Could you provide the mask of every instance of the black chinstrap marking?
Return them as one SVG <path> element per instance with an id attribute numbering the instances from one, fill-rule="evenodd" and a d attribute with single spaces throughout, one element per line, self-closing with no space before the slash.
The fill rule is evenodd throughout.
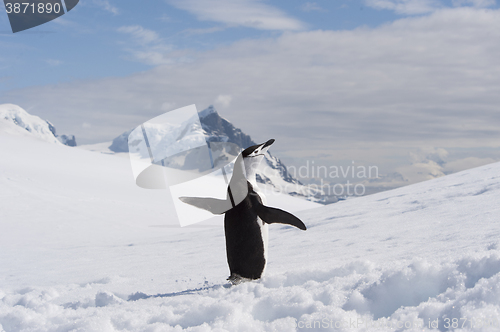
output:
<path id="1" fill-rule="evenodd" d="M 262 146 L 262 148 L 265 148 L 273 144 L 275 140 L 273 139 L 271 139 L 266 142 L 261 144 L 251 146 L 247 148 L 242 152 L 242 156 L 245 157 L 247 157 L 248 156 L 258 148 Z"/>

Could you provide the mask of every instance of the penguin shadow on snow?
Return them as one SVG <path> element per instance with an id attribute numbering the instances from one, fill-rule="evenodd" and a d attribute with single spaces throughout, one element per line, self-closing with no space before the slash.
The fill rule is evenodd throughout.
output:
<path id="1" fill-rule="evenodd" d="M 184 295 L 188 295 L 199 294 L 199 292 L 224 288 L 229 288 L 233 285 L 229 284 L 218 284 L 214 285 L 195 288 L 177 292 L 168 293 L 152 295 L 149 295 L 141 292 L 137 292 L 133 294 L 129 295 L 127 301 L 135 301 L 143 299 L 156 298 L 163 298 L 180 296 Z"/>
<path id="2" fill-rule="evenodd" d="M 267 140 L 267 142 L 249 147 L 240 153 L 235 162 L 231 179 L 227 191 L 226 199 L 224 200 L 207 197 L 180 197 L 180 201 L 215 214 L 224 214 L 224 225 L 227 259 L 231 274 L 227 279 L 233 284 L 238 284 L 242 282 L 260 279 L 264 273 L 267 261 L 268 237 L 268 224 L 278 223 L 293 226 L 302 230 L 306 230 L 304 223 L 295 216 L 285 211 L 265 205 L 265 197 L 258 187 L 256 180 L 256 170 L 270 146 L 274 143 L 274 139 Z"/>

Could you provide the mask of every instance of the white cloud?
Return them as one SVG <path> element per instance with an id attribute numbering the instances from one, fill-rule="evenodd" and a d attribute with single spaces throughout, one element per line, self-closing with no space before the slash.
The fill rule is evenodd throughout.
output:
<path id="1" fill-rule="evenodd" d="M 485 165 L 491 163 L 498 161 L 496 159 L 490 158 L 467 157 L 462 159 L 456 160 L 446 163 L 443 169 L 445 173 L 453 173 L 464 170 Z"/>
<path id="2" fill-rule="evenodd" d="M 225 28 L 223 27 L 210 27 L 212 28 L 207 28 L 191 29 L 187 29 L 183 31 L 184 34 L 189 35 L 197 35 L 208 34 L 217 32 L 225 30 Z"/>
<path id="3" fill-rule="evenodd" d="M 172 22 L 173 19 L 169 16 L 165 14 L 164 14 L 158 19 L 164 22 Z"/>
<path id="4" fill-rule="evenodd" d="M 163 104 L 162 102 L 160 109 L 163 111 L 170 111 L 175 109 L 176 103 L 174 102 L 164 102 Z"/>
<path id="5" fill-rule="evenodd" d="M 232 96 L 230 95 L 218 95 L 215 101 L 216 106 L 219 105 L 225 108 L 229 107 L 229 104 L 230 106 L 232 100 Z"/>
<path id="6" fill-rule="evenodd" d="M 132 25 L 134 26 L 123 26 L 119 28 L 118 27 L 118 32 L 126 33 L 132 36 L 136 42 L 140 43 L 141 44 L 148 44 L 153 42 L 157 42 L 160 39 L 158 34 L 152 30 L 146 29 L 141 26 L 137 25 Z"/>
<path id="7" fill-rule="evenodd" d="M 112 5 L 108 0 L 93 0 L 93 3 L 99 6 L 105 10 L 115 15 L 119 14 L 119 11 L 117 7 Z"/>
<path id="8" fill-rule="evenodd" d="M 412 15 L 429 13 L 439 9 L 445 8 L 445 5 L 442 0 L 365 0 L 366 5 L 373 8 L 378 9 L 392 10 L 399 14 Z M 478 8 L 484 8 L 494 6 L 496 5 L 496 0 L 452 0 L 452 5 L 455 7 L 470 6 Z"/>
<path id="9" fill-rule="evenodd" d="M 315 2 L 306 2 L 301 6 L 301 10 L 306 12 L 317 11 L 323 11 L 325 10 L 321 7 Z"/>
<path id="10" fill-rule="evenodd" d="M 365 0 L 367 6 L 378 9 L 392 10 L 399 14 L 406 14 L 410 15 L 419 14 L 423 14 L 435 11 L 437 9 L 443 7 L 439 0 Z"/>
<path id="11" fill-rule="evenodd" d="M 176 107 L 195 103 L 200 109 L 211 104 L 221 93 L 232 96 L 230 107 L 219 112 L 259 142 L 273 136 L 279 143 L 272 150 L 282 157 L 287 150 L 291 157 L 312 156 L 328 152 L 335 158 L 366 159 L 382 164 L 394 163 L 394 155 L 407 157 L 408 149 L 421 146 L 460 147 L 500 146 L 498 107 L 500 103 L 500 36 L 500 11 L 465 7 L 437 11 L 427 16 L 406 18 L 377 28 L 362 28 L 349 31 L 330 31 L 288 32 L 274 38 L 241 41 L 209 51 L 184 54 L 194 60 L 189 63 L 175 63 L 126 77 L 67 83 L 55 86 L 33 87 L 4 93 L 2 99 L 19 104 L 25 108 L 35 107 L 38 113 L 47 112 L 49 119 L 61 118 L 62 124 L 55 123 L 62 131 L 77 135 L 81 142 L 110 140 L 123 131 L 162 113 L 162 104 L 166 101 L 176 101 Z M 83 131 L 75 125 L 86 121 L 92 124 L 92 130 Z"/>
<path id="12" fill-rule="evenodd" d="M 138 25 L 134 25 L 132 26 L 124 26 L 117 29 L 118 32 L 124 33 L 130 35 L 134 44 L 133 47 L 128 46 L 126 49 L 133 57 L 137 61 L 152 65 L 172 64 L 174 61 L 168 54 L 174 49 L 169 45 L 164 44 L 159 35 L 154 31 L 150 30 Z"/>
<path id="13" fill-rule="evenodd" d="M 453 5 L 458 7 L 459 6 L 465 6 L 470 5 L 474 7 L 480 8 L 484 8 L 493 6 L 497 5 L 495 0 L 452 0 Z"/>
<path id="14" fill-rule="evenodd" d="M 424 181 L 443 176 L 445 175 L 442 170 L 442 167 L 436 163 L 432 161 L 426 161 L 428 162 L 416 163 L 409 165 L 396 168 L 397 173 L 401 174 L 403 178 L 407 184 L 416 183 Z"/>
<path id="15" fill-rule="evenodd" d="M 261 1 L 257 0 L 167 0 L 168 3 L 180 9 L 185 10 L 195 15 L 199 20 L 208 21 L 219 22 L 230 25 L 247 27 L 265 30 L 302 30 L 306 26 L 300 21 L 287 15 L 287 14 L 275 7 L 265 4 Z"/>
<path id="16" fill-rule="evenodd" d="M 423 163 L 427 163 L 431 161 L 438 165 L 442 165 L 446 163 L 446 160 L 449 154 L 446 150 L 442 148 L 429 147 L 425 147 L 418 150 L 419 151 L 410 152 L 410 159 L 413 164 Z"/>
<path id="17" fill-rule="evenodd" d="M 438 177 L 444 176 L 445 174 L 443 168 L 446 162 L 449 152 L 442 148 L 426 147 L 428 148 L 421 148 L 416 151 L 410 152 L 410 158 L 411 164 L 397 169 L 397 173 L 398 171 L 408 183 L 414 183 L 423 181 Z"/>
<path id="18" fill-rule="evenodd" d="M 61 60 L 53 59 L 49 59 L 45 60 L 47 64 L 49 64 L 51 66 L 57 66 L 63 63 L 62 62 Z"/>
<path id="19" fill-rule="evenodd" d="M 428 180 L 446 175 L 496 162 L 499 161 L 497 153 L 494 158 L 490 157 L 485 158 L 474 156 L 463 158 L 456 156 L 457 152 L 451 153 L 442 148 L 437 148 L 431 147 L 429 148 L 419 148 L 409 153 L 409 163 L 405 165 L 396 168 L 393 173 L 382 175 L 381 178 L 374 181 L 370 181 L 366 184 L 373 187 L 380 187 L 393 188 Z M 469 153 L 477 154 L 478 152 L 469 151 Z"/>
<path id="20" fill-rule="evenodd" d="M 402 175 L 405 181 L 409 184 L 423 181 L 468 169 L 485 165 L 491 163 L 498 161 L 494 158 L 490 158 L 469 157 L 450 160 L 448 151 L 442 148 L 424 148 L 410 153 L 411 164 L 397 168 L 397 172 Z"/>

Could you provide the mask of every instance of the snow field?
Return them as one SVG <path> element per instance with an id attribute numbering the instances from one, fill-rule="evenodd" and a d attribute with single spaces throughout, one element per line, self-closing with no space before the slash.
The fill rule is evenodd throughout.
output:
<path id="1" fill-rule="evenodd" d="M 128 160 L 0 133 L 0 331 L 388 331 L 500 331 L 500 164 L 493 164 L 410 186 L 296 213 L 309 228 L 305 232 L 283 225 L 270 225 L 268 275 L 261 280 L 226 288 L 227 266 L 225 259 L 224 236 L 219 220 L 182 229 L 169 222 L 167 200 L 160 192 L 135 187 Z M 279 196 L 274 201 L 278 207 L 295 202 Z"/>

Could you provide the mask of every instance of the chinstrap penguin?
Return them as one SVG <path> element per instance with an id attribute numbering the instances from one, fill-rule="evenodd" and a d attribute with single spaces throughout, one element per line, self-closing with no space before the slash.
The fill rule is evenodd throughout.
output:
<path id="1" fill-rule="evenodd" d="M 262 278 L 267 262 L 268 236 L 268 224 L 278 223 L 291 225 L 306 231 L 306 227 L 301 220 L 286 211 L 266 206 L 265 197 L 259 190 L 256 181 L 256 170 L 270 146 L 274 143 L 274 138 L 264 143 L 252 146 L 241 152 L 236 161 L 225 201 L 212 198 L 180 197 L 183 202 L 209 211 L 215 214 L 225 213 L 224 224 L 227 260 L 231 274 L 228 279 L 232 284 L 238 284 L 242 282 Z"/>

